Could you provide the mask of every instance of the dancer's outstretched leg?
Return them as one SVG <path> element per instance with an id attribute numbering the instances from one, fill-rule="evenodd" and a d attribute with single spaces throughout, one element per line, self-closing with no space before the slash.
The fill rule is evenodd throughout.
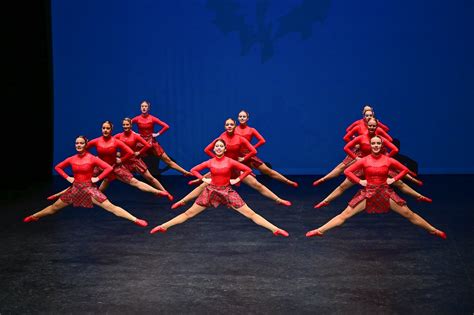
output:
<path id="1" fill-rule="evenodd" d="M 335 178 L 342 174 L 344 171 L 349 165 L 348 163 L 347 165 L 341 162 L 339 165 L 338 165 L 332 170 L 327 174 L 321 178 L 313 182 L 313 186 L 316 186 L 320 184 L 333 178 Z"/>
<path id="2" fill-rule="evenodd" d="M 430 224 L 423 218 L 419 215 L 408 208 L 406 205 L 402 206 L 398 204 L 391 199 L 390 200 L 390 208 L 397 213 L 401 215 L 407 219 L 412 223 L 426 230 L 430 233 L 441 238 L 446 239 L 446 235 L 444 232 L 437 229 Z"/>
<path id="3" fill-rule="evenodd" d="M 287 237 L 289 236 L 288 232 L 282 229 L 277 227 L 255 212 L 246 204 L 245 205 L 239 208 L 233 208 L 237 211 L 243 215 L 250 219 L 255 223 L 271 231 L 275 236 L 281 235 Z"/>
<path id="4" fill-rule="evenodd" d="M 280 173 L 270 168 L 264 164 L 262 164 L 257 167 L 257 168 L 260 172 L 270 177 L 286 184 L 290 185 L 294 187 L 298 187 L 298 184 L 295 182 L 290 180 L 284 176 Z"/>
<path id="5" fill-rule="evenodd" d="M 162 224 L 157 226 L 150 231 L 151 234 L 158 232 L 159 232 L 163 233 L 167 231 L 167 229 L 175 225 L 183 223 L 189 219 L 197 215 L 206 209 L 206 207 L 201 206 L 194 203 L 190 208 L 183 213 L 168 221 Z"/>
<path id="6" fill-rule="evenodd" d="M 346 190 L 354 185 L 349 179 L 345 178 L 343 182 L 337 187 L 325 198 L 320 202 L 313 207 L 316 208 L 321 208 L 329 205 L 331 201 L 332 201 L 342 195 Z"/>
<path id="7" fill-rule="evenodd" d="M 177 162 L 172 161 L 166 153 L 163 153 L 159 158 L 171 168 L 175 169 L 176 170 L 186 176 L 192 176 L 192 174 L 188 171 L 183 168 L 176 163 Z"/>
<path id="8" fill-rule="evenodd" d="M 265 186 L 259 182 L 258 181 L 255 177 L 251 176 L 248 176 L 244 178 L 242 182 L 248 185 L 253 188 L 259 192 L 264 196 L 278 203 L 279 204 L 286 206 L 291 206 L 291 202 L 287 200 L 282 199 Z"/>
<path id="9" fill-rule="evenodd" d="M 432 201 L 433 200 L 423 195 L 416 191 L 401 180 L 395 181 L 392 185 L 396 187 L 406 194 L 413 196 L 416 200 L 431 203 Z"/>
<path id="10" fill-rule="evenodd" d="M 364 200 L 359 203 L 353 208 L 351 206 L 347 206 L 344 211 L 343 211 L 322 226 L 314 230 L 312 230 L 306 233 L 306 237 L 319 236 L 323 236 L 324 233 L 333 228 L 344 224 L 346 220 L 359 213 L 365 209 L 366 204 L 366 200 Z"/>

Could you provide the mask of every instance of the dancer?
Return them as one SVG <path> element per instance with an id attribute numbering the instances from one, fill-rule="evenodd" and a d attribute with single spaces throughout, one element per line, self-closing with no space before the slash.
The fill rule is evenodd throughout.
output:
<path id="1" fill-rule="evenodd" d="M 346 132 L 348 132 L 352 129 L 356 127 L 364 127 L 367 123 L 369 119 L 374 118 L 375 118 L 375 113 L 372 107 L 368 105 L 365 105 L 362 111 L 362 116 L 364 117 L 352 123 L 351 125 L 346 128 Z M 378 121 L 379 125 L 380 128 L 387 132 L 389 131 L 389 127 Z"/>
<path id="2" fill-rule="evenodd" d="M 213 149 L 215 157 L 198 165 L 191 169 L 192 174 L 201 179 L 208 184 L 205 189 L 199 196 L 195 203 L 185 212 L 166 222 L 153 228 L 150 232 L 152 234 L 158 232 L 165 233 L 167 229 L 175 225 L 180 224 L 197 215 L 209 207 L 216 207 L 222 204 L 235 210 L 250 219 L 255 223 L 271 231 L 276 236 L 280 235 L 285 237 L 289 236 L 288 232 L 277 227 L 255 212 L 243 201 L 236 191 L 232 189 L 231 185 L 235 185 L 241 181 L 251 173 L 251 169 L 245 165 L 225 156 L 226 146 L 225 140 L 218 139 L 214 142 Z M 210 170 L 211 178 L 204 178 L 199 172 L 206 168 Z M 236 170 L 241 175 L 232 180 L 232 175 Z"/>
<path id="3" fill-rule="evenodd" d="M 376 131 L 378 128 L 378 123 L 375 118 L 371 118 L 368 123 L 368 132 L 351 140 L 344 148 L 344 150 L 348 155 L 350 163 L 344 164 L 344 169 L 346 168 L 356 160 L 369 155 L 371 151 L 370 139 L 376 135 Z M 343 182 L 335 189 L 322 201 L 314 206 L 316 208 L 321 208 L 329 205 L 330 202 L 344 193 L 344 191 L 356 184 L 347 178 L 345 178 Z M 429 202 L 433 201 L 429 198 L 424 196 L 400 180 L 393 185 L 395 186 L 405 193 L 415 197 L 418 201 Z M 385 138 L 379 136 L 384 142 L 383 154 L 387 153 L 387 149 L 390 149 L 389 155 L 390 157 L 398 153 L 398 148 Z M 358 146 L 357 153 L 353 152 L 356 145 Z M 390 172 L 390 176 L 398 175 L 393 172 Z M 358 175 L 362 176 L 362 172 Z"/>
<path id="4" fill-rule="evenodd" d="M 255 149 L 266 143 L 265 139 L 261 135 L 255 128 L 249 127 L 247 123 L 249 119 L 249 114 L 246 110 L 241 110 L 238 115 L 239 125 L 235 129 L 235 134 L 239 135 L 245 138 L 250 143 L 254 137 L 259 141 L 254 145 L 253 145 Z M 278 172 L 270 168 L 260 159 L 256 156 L 251 156 L 244 164 L 254 169 L 258 169 L 261 173 L 266 175 L 272 178 L 292 186 L 294 187 L 298 187 L 298 183 L 290 180 Z M 243 151 L 242 154 L 246 154 L 249 152 Z"/>
<path id="5" fill-rule="evenodd" d="M 166 191 L 157 189 L 135 178 L 131 172 L 125 167 L 123 163 L 133 156 L 134 152 L 125 144 L 112 136 L 113 125 L 109 120 L 102 123 L 102 136 L 89 141 L 87 148 L 95 147 L 99 158 L 100 158 L 113 167 L 113 172 L 103 179 L 99 187 L 99 191 L 104 191 L 114 179 L 118 179 L 123 182 L 137 188 L 142 191 L 152 193 L 158 196 L 166 196 L 171 202 L 174 198 Z M 50 200 L 58 197 L 68 189 L 49 197 Z M 119 150 L 121 158 L 116 156 Z"/>
<path id="6" fill-rule="evenodd" d="M 225 156 L 242 163 L 244 163 L 257 153 L 256 149 L 243 137 L 234 133 L 236 127 L 235 120 L 228 118 L 225 122 L 225 127 L 226 131 L 222 133 L 218 139 L 223 139 L 226 143 L 227 150 L 226 148 Z M 291 202 L 286 200 L 282 199 L 261 183 L 253 176 L 249 176 L 244 178 L 243 182 L 256 190 L 266 197 L 284 206 L 291 206 Z M 175 209 L 196 198 L 204 189 L 207 184 L 204 182 L 179 201 L 172 205 L 172 209 Z M 212 151 L 216 139 L 207 146 L 204 151 L 211 157 L 215 156 Z M 242 151 L 249 152 L 244 156 L 242 157 Z M 237 173 L 231 178 L 235 178 L 240 175 Z M 197 180 L 189 182 L 200 181 L 199 177 Z"/>
<path id="7" fill-rule="evenodd" d="M 164 187 L 150 172 L 141 157 L 145 155 L 147 150 L 153 146 L 145 140 L 138 134 L 134 132 L 131 128 L 132 124 L 131 119 L 126 117 L 122 122 L 123 132 L 115 135 L 114 137 L 118 139 L 130 147 L 134 152 L 133 156 L 123 163 L 131 172 L 135 172 L 141 174 L 145 180 L 158 190 L 167 191 Z"/>
<path id="8" fill-rule="evenodd" d="M 56 200 L 53 204 L 48 206 L 42 210 L 24 218 L 25 223 L 38 221 L 42 217 L 55 214 L 63 208 L 71 204 L 75 207 L 79 207 L 92 208 L 94 204 L 112 213 L 117 216 L 131 221 L 140 226 L 144 227 L 148 225 L 146 221 L 135 217 L 122 208 L 112 204 L 102 192 L 98 190 L 95 184 L 113 171 L 112 167 L 104 161 L 86 151 L 87 139 L 85 136 L 78 136 L 75 141 L 75 146 L 77 154 L 66 159 L 55 166 L 55 170 L 73 186 L 69 189 Z M 68 166 L 72 168 L 73 177 L 69 176 L 64 170 Z M 93 174 L 95 167 L 97 167 L 103 170 L 95 177 Z"/>
<path id="9" fill-rule="evenodd" d="M 164 150 L 155 138 L 161 135 L 169 129 L 169 125 L 165 123 L 156 117 L 151 115 L 149 112 L 151 104 L 147 101 L 143 101 L 140 106 L 141 108 L 141 115 L 137 116 L 132 119 L 132 123 L 138 125 L 138 132 L 146 141 L 152 145 L 152 148 L 147 151 L 160 159 L 170 167 L 187 176 L 191 176 L 192 174 L 180 166 L 175 162 L 171 160 Z M 161 130 L 156 133 L 153 133 L 154 129 L 154 125 L 158 125 L 162 127 Z"/>
<path id="10" fill-rule="evenodd" d="M 353 198 L 346 209 L 322 226 L 305 234 L 307 237 L 322 236 L 329 230 L 333 228 L 341 225 L 348 219 L 365 209 L 367 213 L 383 213 L 387 212 L 391 209 L 406 218 L 412 223 L 423 228 L 433 235 L 446 240 L 446 234 L 432 226 L 420 216 L 409 209 L 405 201 L 396 194 L 390 186 L 408 173 L 408 169 L 396 160 L 381 153 L 383 142 L 379 136 L 375 136 L 370 139 L 371 150 L 371 154 L 359 160 L 345 170 L 345 175 L 363 187 Z M 395 168 L 399 173 L 394 178 L 390 178 L 388 174 L 390 168 Z M 357 171 L 362 171 L 365 175 L 365 180 L 356 175 Z"/>

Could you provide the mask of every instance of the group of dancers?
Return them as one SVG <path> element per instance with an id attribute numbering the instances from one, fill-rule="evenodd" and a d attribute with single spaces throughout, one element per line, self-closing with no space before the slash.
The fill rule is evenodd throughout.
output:
<path id="1" fill-rule="evenodd" d="M 263 174 L 296 188 L 298 184 L 268 166 L 256 156 L 258 147 L 265 143 L 264 137 L 254 128 L 248 126 L 249 113 L 243 109 L 238 115 L 239 126 L 232 117 L 225 120 L 225 131 L 208 145 L 204 150 L 211 158 L 188 171 L 169 158 L 156 139 L 169 129 L 168 125 L 150 113 L 150 102 L 144 101 L 140 104 L 141 114 L 132 119 L 124 118 L 122 122 L 123 132 L 113 135 L 113 125 L 109 120 L 102 123 L 102 136 L 89 141 L 85 136 L 78 136 L 75 140 L 76 154 L 57 164 L 54 169 L 72 185 L 68 188 L 49 197 L 54 203 L 39 211 L 24 218 L 23 222 L 34 222 L 43 217 L 54 214 L 68 205 L 90 208 L 96 205 L 142 227 L 148 226 L 148 222 L 134 216 L 128 211 L 110 202 L 103 192 L 113 180 L 117 179 L 146 192 L 165 197 L 172 201 L 173 197 L 158 180 L 151 174 L 142 158 L 147 155 L 154 155 L 172 168 L 186 176 L 196 176 L 189 183 L 199 185 L 170 207 L 174 210 L 196 199 L 189 209 L 172 219 L 153 228 L 150 233 L 164 233 L 172 226 L 183 223 L 208 208 L 224 205 L 237 211 L 257 224 L 271 231 L 274 235 L 288 237 L 290 233 L 273 224 L 250 208 L 233 188 L 243 182 L 280 205 L 291 206 L 291 202 L 281 198 L 264 185 L 258 181 L 251 169 L 257 169 Z M 392 157 L 398 153 L 398 148 L 391 143 L 392 139 L 387 133 L 389 128 L 376 119 L 373 108 L 367 105 L 362 109 L 363 118 L 350 125 L 344 138 L 347 143 L 344 148 L 347 157 L 328 174 L 313 182 L 314 187 L 344 173 L 346 179 L 329 195 L 314 207 L 319 208 L 326 206 L 351 186 L 358 183 L 362 187 L 342 212 L 320 227 L 306 233 L 307 237 L 322 236 L 329 230 L 344 223 L 347 219 L 364 210 L 369 213 L 383 213 L 392 210 L 407 218 L 410 222 L 423 228 L 433 235 L 446 239 L 446 234 L 409 209 L 405 201 L 393 190 L 393 186 L 423 202 L 433 202 L 430 198 L 422 195 L 403 182 L 402 178 L 422 185 L 416 174 Z M 134 173 L 140 174 L 148 183 L 141 181 L 134 177 Z M 92 147 L 96 147 L 97 157 L 87 151 Z M 65 170 L 69 166 L 72 170 L 73 176 L 68 175 Z M 137 127 L 138 134 L 131 129 L 134 123 Z M 200 173 L 205 169 L 210 170 L 205 175 Z M 155 126 L 162 128 L 155 133 Z M 254 137 L 257 142 L 252 146 Z"/>

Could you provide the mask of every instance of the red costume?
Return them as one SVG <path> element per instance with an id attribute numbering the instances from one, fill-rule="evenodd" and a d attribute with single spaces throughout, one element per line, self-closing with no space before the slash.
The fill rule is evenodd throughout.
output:
<path id="1" fill-rule="evenodd" d="M 344 146 L 344 150 L 351 158 L 356 159 L 356 157 L 364 157 L 371 154 L 371 150 L 370 139 L 376 135 L 372 135 L 367 132 L 355 138 L 348 143 Z M 389 156 L 391 157 L 399 152 L 398 148 L 394 145 L 387 139 L 381 136 L 379 136 L 383 142 L 384 148 L 389 148 L 390 150 Z M 356 146 L 356 145 L 360 145 L 359 146 L 360 155 L 355 154 L 353 150 Z"/>
<path id="2" fill-rule="evenodd" d="M 140 156 L 144 156 L 146 151 L 152 147 L 145 139 L 138 134 L 130 130 L 129 131 L 120 133 L 113 136 L 124 143 L 131 148 L 134 152 L 138 152 L 138 155 L 135 154 L 123 163 L 131 172 L 143 173 L 148 169 L 146 165 Z"/>
<path id="3" fill-rule="evenodd" d="M 348 142 L 356 136 L 365 134 L 369 132 L 367 125 L 367 124 L 362 125 L 359 125 L 353 128 L 348 132 L 346 134 L 343 138 L 344 142 Z M 391 142 L 393 141 L 392 137 L 385 132 L 378 124 L 374 134 L 382 137 L 390 141 Z"/>
<path id="4" fill-rule="evenodd" d="M 74 207 L 82 207 L 91 208 L 93 207 L 92 198 L 101 203 L 108 199 L 102 192 L 101 193 L 91 181 L 95 168 L 99 168 L 103 170 L 97 177 L 100 179 L 104 178 L 112 172 L 112 167 L 101 159 L 87 152 L 81 155 L 79 154 L 69 157 L 55 166 L 55 170 L 64 178 L 67 179 L 68 175 L 63 169 L 70 166 L 73 172 L 74 180 L 70 189 L 60 196 L 60 199 L 64 202 L 68 204 L 72 203 Z"/>
<path id="5" fill-rule="evenodd" d="M 408 169 L 403 165 L 394 159 L 384 154 L 377 155 L 371 154 L 357 161 L 343 172 L 352 182 L 359 183 L 362 179 L 355 174 L 358 171 L 363 171 L 365 178 L 367 181 L 367 186 L 361 189 L 348 204 L 353 208 L 364 199 L 366 200 L 366 212 L 371 213 L 381 213 L 388 212 L 390 208 L 390 198 L 401 206 L 406 205 L 406 202 L 396 194 L 390 186 L 386 183 L 390 169 L 395 169 L 399 172 L 393 179 L 397 181 L 408 173 Z"/>
<path id="6" fill-rule="evenodd" d="M 230 184 L 230 179 L 236 171 L 240 174 L 239 178 L 241 180 L 251 173 L 251 169 L 245 165 L 225 156 L 217 157 L 204 162 L 192 168 L 191 171 L 197 178 L 202 179 L 203 177 L 200 173 L 201 170 L 208 168 L 211 174 L 211 182 L 199 196 L 196 201 L 196 204 L 205 207 L 216 207 L 221 204 L 225 205 L 229 207 L 239 208 L 246 204 L 237 193 L 232 188 Z"/>
<path id="7" fill-rule="evenodd" d="M 350 126 L 346 128 L 346 132 L 348 132 L 352 129 L 356 127 L 362 127 L 362 128 L 366 127 L 367 123 L 364 117 L 363 119 L 360 119 L 351 124 Z M 377 123 L 378 127 L 382 128 L 385 132 L 387 132 L 389 131 L 389 127 L 385 125 L 378 120 L 377 119 Z"/>
<path id="8" fill-rule="evenodd" d="M 160 135 L 169 129 L 169 125 L 168 125 L 156 117 L 151 115 L 147 113 L 148 114 L 142 114 L 133 118 L 132 120 L 132 124 L 136 124 L 138 128 L 138 132 L 152 147 L 150 150 L 159 158 L 165 151 L 159 144 L 153 136 L 154 125 L 159 125 L 163 128 L 158 132 Z"/>
<path id="9" fill-rule="evenodd" d="M 253 137 L 255 137 L 258 141 L 253 147 L 256 149 L 267 142 L 256 129 L 249 126 L 245 124 L 243 125 L 241 124 L 235 128 L 234 133 L 243 137 L 249 142 L 251 143 Z M 263 161 L 256 156 L 253 156 L 243 163 L 247 165 L 247 166 L 257 168 L 264 163 Z M 242 154 L 246 154 L 249 152 L 243 149 Z"/>
<path id="10" fill-rule="evenodd" d="M 106 178 L 111 181 L 117 178 L 127 183 L 129 183 L 133 177 L 131 173 L 122 163 L 126 161 L 133 156 L 133 150 L 121 141 L 113 137 L 106 137 L 102 136 L 92 140 L 88 142 L 87 149 L 94 147 L 96 148 L 98 156 L 103 160 L 109 164 L 113 166 L 113 173 Z M 120 150 L 122 164 L 116 164 L 117 154 L 117 150 Z"/>
<path id="11" fill-rule="evenodd" d="M 223 132 L 218 139 L 224 140 L 226 144 L 226 150 L 224 155 L 234 160 L 238 161 L 238 158 L 242 155 L 242 151 L 243 152 L 249 151 L 243 158 L 242 164 L 243 163 L 256 154 L 257 150 L 252 146 L 250 142 L 243 137 L 234 133 L 230 135 L 228 132 Z M 210 143 L 204 150 L 210 157 L 215 157 L 215 155 L 212 150 L 213 150 L 216 139 Z"/>

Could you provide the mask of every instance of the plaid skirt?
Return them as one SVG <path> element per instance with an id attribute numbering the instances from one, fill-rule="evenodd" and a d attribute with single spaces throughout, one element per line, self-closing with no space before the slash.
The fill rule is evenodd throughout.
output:
<path id="1" fill-rule="evenodd" d="M 72 186 L 65 192 L 60 196 L 60 200 L 68 204 L 71 204 L 75 207 L 93 208 L 92 198 L 101 203 L 108 199 L 92 182 L 73 182 Z"/>
<path id="2" fill-rule="evenodd" d="M 142 155 L 144 156 L 148 156 L 146 155 L 151 154 L 157 157 L 161 157 L 165 152 L 163 148 L 161 146 L 152 135 L 148 135 L 150 136 L 142 136 L 146 141 L 152 145 L 153 146 Z M 144 147 L 141 143 L 137 143 L 136 148 L 136 150 L 142 150 L 140 149 Z"/>
<path id="3" fill-rule="evenodd" d="M 236 191 L 234 191 L 230 185 L 222 186 L 217 186 L 210 184 L 206 186 L 204 191 L 200 194 L 195 203 L 201 206 L 206 207 L 216 207 L 220 205 L 224 205 L 228 207 L 237 208 L 237 209 L 245 205 L 245 203 Z"/>
<path id="4" fill-rule="evenodd" d="M 261 159 L 256 156 L 252 156 L 252 157 L 248 159 L 248 160 L 243 163 L 244 164 L 249 167 L 252 168 L 257 168 L 264 163 Z M 245 150 L 241 152 L 244 156 L 250 152 L 246 150 Z"/>
<path id="5" fill-rule="evenodd" d="M 141 158 L 134 156 L 127 160 L 128 161 L 123 162 L 123 164 L 130 172 L 134 173 L 138 173 L 142 174 L 146 172 L 148 168 L 144 161 Z"/>
<path id="6" fill-rule="evenodd" d="M 349 166 L 351 164 L 356 160 L 347 154 L 346 156 L 342 162 L 345 166 Z M 360 150 L 359 146 L 355 146 L 357 147 L 351 149 L 351 150 L 356 156 L 361 157 L 362 157 L 362 152 Z"/>
<path id="7" fill-rule="evenodd" d="M 110 182 L 116 179 L 118 179 L 126 183 L 130 183 L 130 182 L 134 177 L 130 170 L 123 164 L 118 164 L 120 165 L 114 165 L 113 167 L 113 171 L 106 177 Z M 99 167 L 95 167 L 94 170 L 94 176 L 98 176 L 103 170 Z"/>
<path id="8" fill-rule="evenodd" d="M 390 198 L 396 203 L 401 206 L 406 205 L 406 201 L 399 196 L 390 186 L 386 184 L 378 185 L 374 185 L 368 184 L 367 186 L 359 190 L 354 197 L 350 200 L 349 205 L 353 208 L 362 201 L 366 199 L 366 207 L 365 209 L 367 213 L 384 213 L 389 212 L 390 208 Z"/>

